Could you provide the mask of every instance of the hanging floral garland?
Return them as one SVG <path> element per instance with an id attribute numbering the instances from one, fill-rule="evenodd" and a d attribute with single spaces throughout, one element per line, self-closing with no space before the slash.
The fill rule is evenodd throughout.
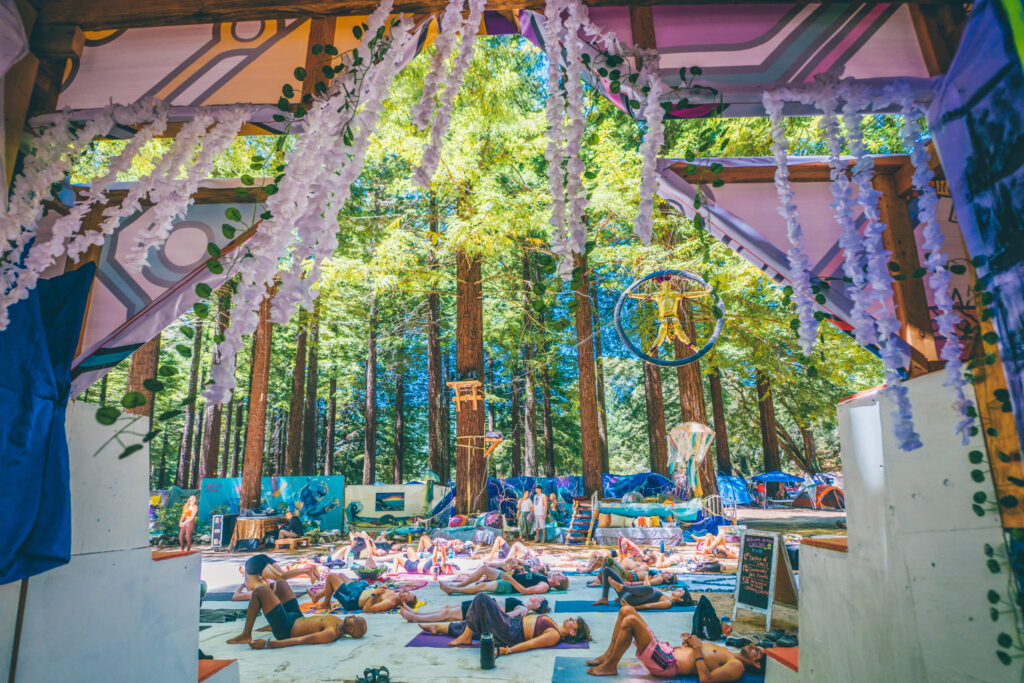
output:
<path id="1" fill-rule="evenodd" d="M 551 243 L 552 252 L 560 257 L 558 272 L 564 279 L 572 276 L 572 256 L 565 233 L 567 221 L 567 209 L 563 168 L 565 153 L 565 113 L 566 105 L 561 86 L 559 68 L 561 49 L 557 28 L 562 22 L 562 2 L 556 0 L 546 4 L 542 35 L 548 62 L 547 77 L 548 95 L 546 101 L 546 116 L 548 125 L 545 155 L 547 163 L 548 183 L 551 196 L 551 217 L 549 221 L 553 228 Z"/>
<path id="2" fill-rule="evenodd" d="M 644 118 L 647 124 L 647 130 L 640 148 L 642 162 L 640 192 L 640 202 L 634 228 L 634 232 L 645 246 L 650 246 L 653 226 L 653 197 L 658 185 L 657 156 L 664 142 L 664 117 L 665 111 L 661 104 L 661 97 L 665 89 L 664 83 L 658 74 L 658 61 L 655 57 L 650 65 L 650 73 L 645 74 L 648 85 L 647 102 L 644 112 Z"/>
<path id="3" fill-rule="evenodd" d="M 411 119 L 421 131 L 429 126 L 435 107 L 436 95 L 447 74 L 447 63 L 455 45 L 457 36 L 462 25 L 462 10 L 465 0 L 449 0 L 442 18 L 439 22 L 439 30 L 434 42 L 434 52 L 429 70 L 424 79 L 424 86 L 421 98 L 412 108 Z"/>

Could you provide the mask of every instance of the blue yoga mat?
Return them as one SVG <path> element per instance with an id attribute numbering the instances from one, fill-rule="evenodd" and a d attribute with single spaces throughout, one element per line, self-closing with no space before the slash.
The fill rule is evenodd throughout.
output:
<path id="1" fill-rule="evenodd" d="M 664 683 L 700 683 L 697 674 L 671 678 L 662 678 L 651 675 L 639 660 L 631 658 L 624 658 L 618 665 L 618 676 L 597 678 L 587 674 L 586 657 L 557 656 L 555 660 L 552 676 L 552 683 L 593 683 L 597 681 L 612 681 L 627 682 L 656 681 Z M 754 675 L 745 672 L 737 683 L 764 683 L 765 679 L 764 675 Z"/>
<path id="2" fill-rule="evenodd" d="M 584 600 L 559 600 L 555 602 L 554 612 L 559 613 L 584 612 L 619 612 L 621 605 L 613 602 L 606 605 L 592 605 L 592 601 Z M 695 612 L 695 606 L 686 606 L 676 605 L 668 609 L 658 610 L 647 610 L 651 612 Z"/>
<path id="3" fill-rule="evenodd" d="M 676 583 L 675 587 L 688 589 L 692 592 L 730 592 L 736 589 L 736 574 L 694 573 L 676 573 Z"/>

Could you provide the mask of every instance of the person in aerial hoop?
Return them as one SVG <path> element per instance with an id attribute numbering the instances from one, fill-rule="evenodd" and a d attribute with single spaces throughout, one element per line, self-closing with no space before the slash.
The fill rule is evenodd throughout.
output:
<path id="1" fill-rule="evenodd" d="M 660 291 L 655 294 L 629 294 L 630 298 L 641 300 L 654 300 L 657 306 L 658 332 L 654 342 L 646 352 L 650 354 L 659 348 L 666 340 L 676 339 L 693 352 L 697 350 L 683 328 L 679 313 L 679 303 L 685 300 L 702 297 L 711 293 L 711 288 L 701 290 L 677 292 L 671 288 L 671 276 L 660 277 Z"/>

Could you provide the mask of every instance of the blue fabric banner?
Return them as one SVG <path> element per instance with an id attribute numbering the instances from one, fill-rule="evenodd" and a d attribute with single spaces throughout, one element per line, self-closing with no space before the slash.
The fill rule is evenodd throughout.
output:
<path id="1" fill-rule="evenodd" d="M 261 484 L 261 504 L 265 509 L 274 508 L 282 514 L 289 509 L 295 510 L 304 523 L 318 522 L 323 530 L 343 528 L 343 510 L 345 478 L 340 475 L 325 476 L 263 477 Z M 209 521 L 213 514 L 237 513 L 240 497 L 241 478 L 203 478 L 199 496 L 199 519 Z"/>
<path id="2" fill-rule="evenodd" d="M 0 584 L 8 583 L 46 571 L 69 561 L 71 533 L 68 449 L 65 431 L 65 415 L 70 389 L 70 367 L 77 344 L 95 267 L 88 263 L 79 269 L 48 280 L 41 280 L 29 296 L 9 309 L 10 323 L 0 334 L 0 347 L 4 354 L 4 372 L 0 373 L 0 495 L 5 513 L 3 542 L 0 546 Z"/>

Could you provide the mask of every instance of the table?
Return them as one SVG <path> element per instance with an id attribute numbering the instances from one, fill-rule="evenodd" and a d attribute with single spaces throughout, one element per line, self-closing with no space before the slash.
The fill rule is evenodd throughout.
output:
<path id="1" fill-rule="evenodd" d="M 239 517 L 236 522 L 229 546 L 233 548 L 235 544 L 238 540 L 257 539 L 262 543 L 266 535 L 277 530 L 278 526 L 286 521 L 286 517 L 281 516 L 273 517 L 253 517 L 247 518 Z"/>

